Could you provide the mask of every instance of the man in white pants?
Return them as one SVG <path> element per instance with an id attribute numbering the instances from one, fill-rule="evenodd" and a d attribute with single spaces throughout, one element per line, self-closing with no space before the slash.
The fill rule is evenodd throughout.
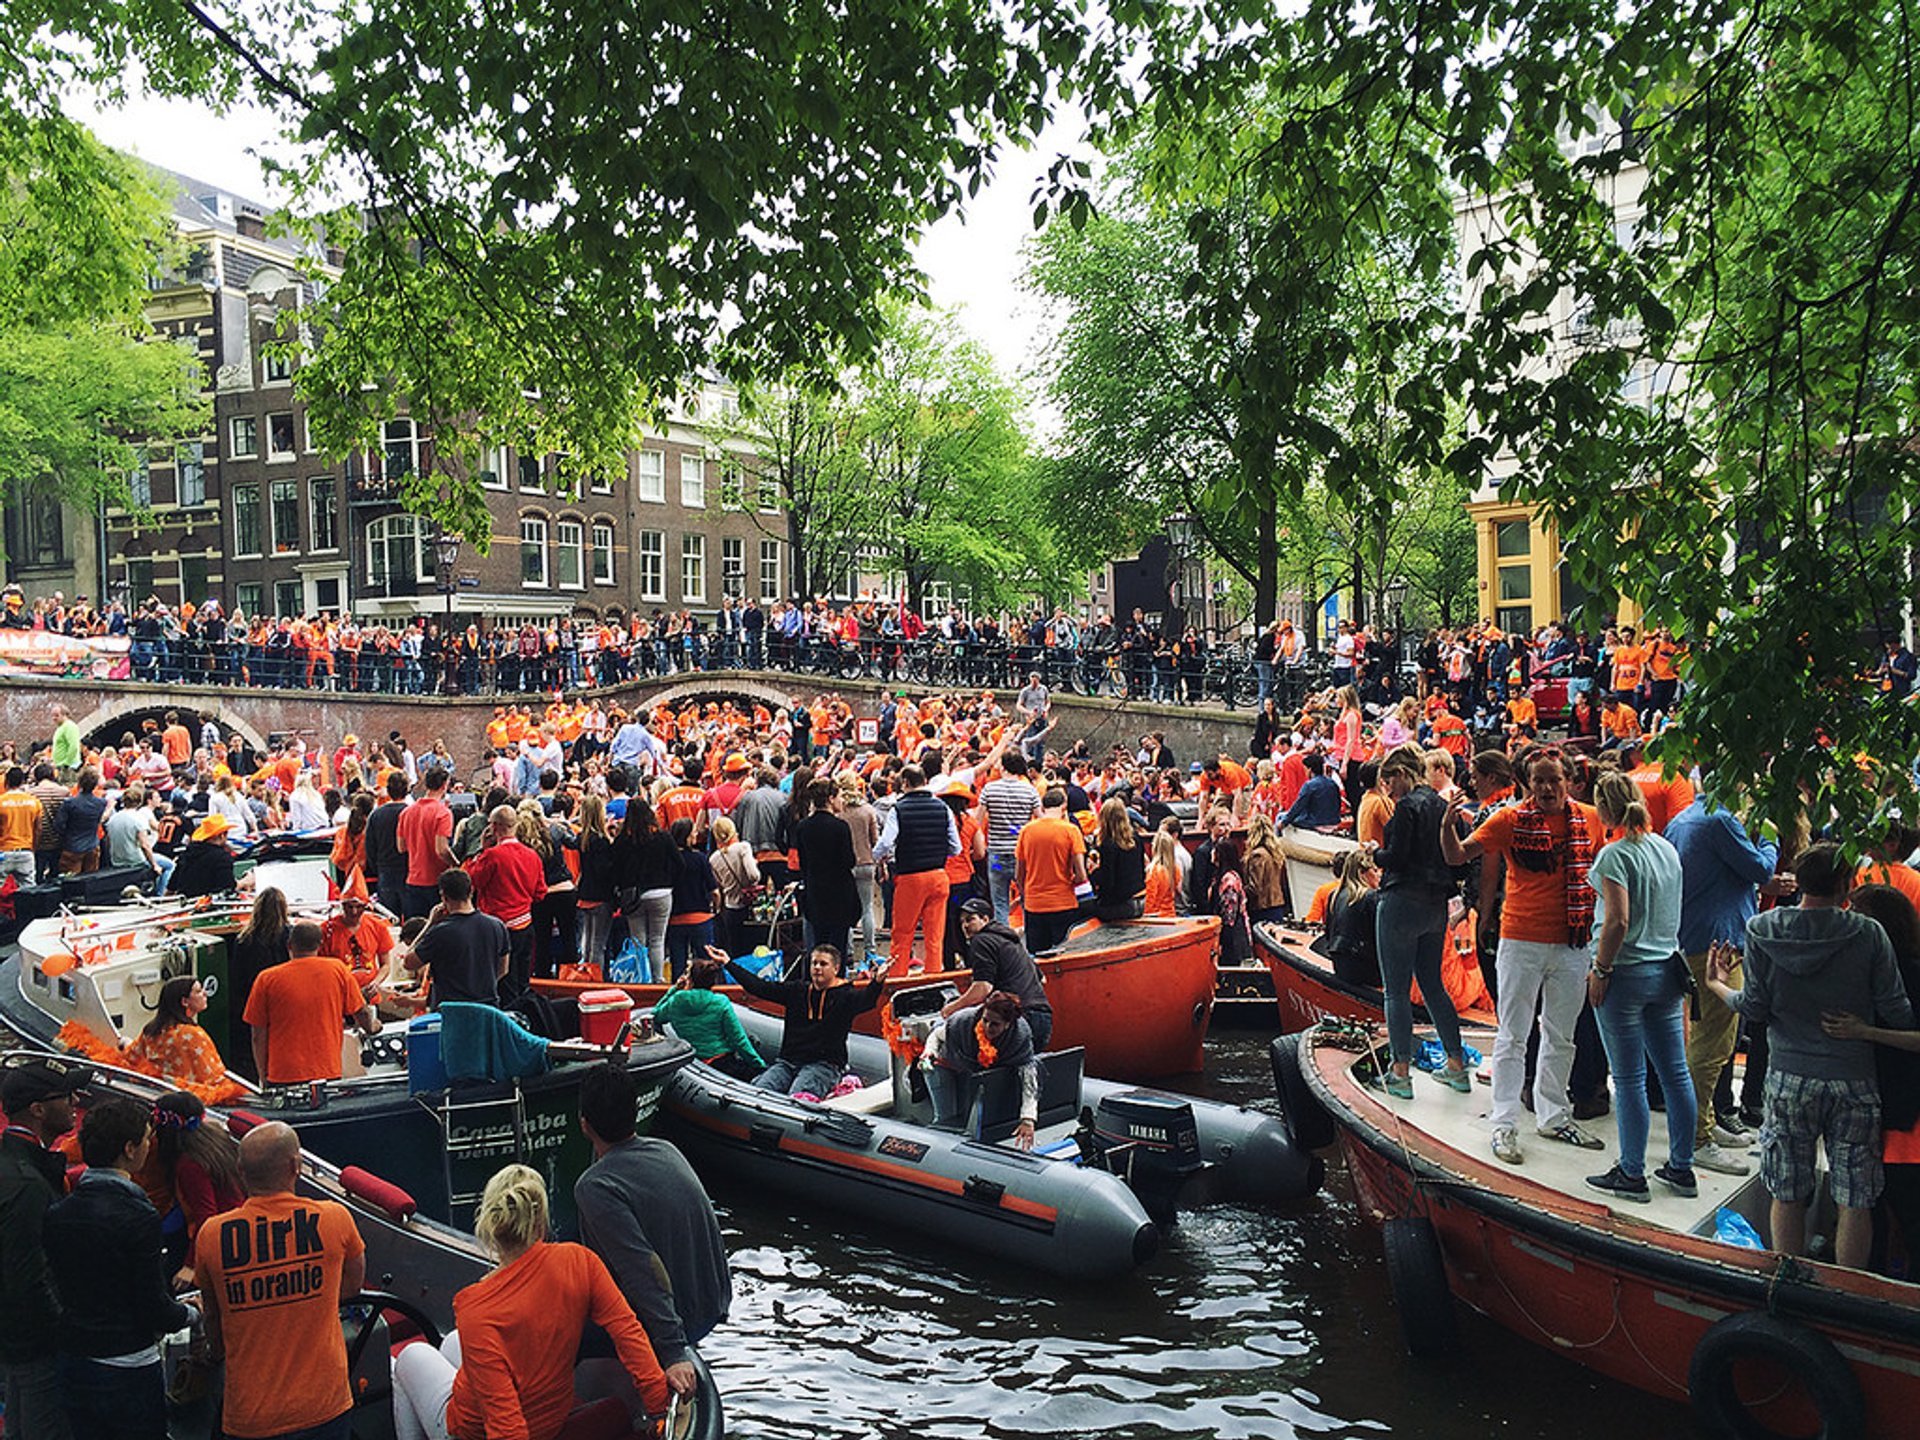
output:
<path id="1" fill-rule="evenodd" d="M 1539 1135 L 1585 1149 L 1604 1149 L 1603 1142 L 1581 1130 L 1573 1121 L 1568 1094 L 1576 1025 L 1585 997 L 1595 895 L 1585 873 L 1606 836 L 1594 809 L 1568 800 L 1565 768 L 1557 751 L 1543 747 L 1535 752 L 1526 771 L 1527 801 L 1495 812 L 1467 839 L 1460 836 L 1471 802 L 1457 797 L 1440 835 L 1448 863 L 1463 864 L 1484 853 L 1498 853 L 1505 859 L 1506 877 L 1497 960 L 1499 1026 L 1493 1054 L 1492 1150 L 1499 1160 L 1517 1165 L 1523 1158 L 1518 1139 L 1527 1043 L 1537 1002 L 1540 1011 L 1541 1039 L 1533 1091 Z"/>

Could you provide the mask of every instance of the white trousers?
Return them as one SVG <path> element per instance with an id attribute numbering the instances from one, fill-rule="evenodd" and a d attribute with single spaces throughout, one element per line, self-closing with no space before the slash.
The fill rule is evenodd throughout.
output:
<path id="1" fill-rule="evenodd" d="M 1496 951 L 1498 1028 L 1492 1059 L 1492 1128 L 1519 1129 L 1528 1040 L 1538 1003 L 1541 1038 L 1532 1090 L 1537 1127 L 1547 1131 L 1572 1120 L 1567 1087 L 1574 1054 L 1574 1032 L 1585 997 L 1589 958 L 1587 948 L 1501 938 Z"/>
<path id="2" fill-rule="evenodd" d="M 393 1363 L 393 1410 L 397 1440 L 449 1440 L 447 1412 L 455 1377 L 462 1361 L 457 1331 L 444 1337 L 439 1349 L 423 1343 L 405 1346 Z"/>

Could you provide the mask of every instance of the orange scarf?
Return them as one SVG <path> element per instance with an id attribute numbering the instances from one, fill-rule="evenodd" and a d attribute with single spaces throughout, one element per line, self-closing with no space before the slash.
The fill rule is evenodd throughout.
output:
<path id="1" fill-rule="evenodd" d="M 981 1068 L 990 1069 L 996 1064 L 998 1056 L 997 1046 L 989 1036 L 984 1025 L 984 1017 L 976 1021 L 974 1032 Z"/>

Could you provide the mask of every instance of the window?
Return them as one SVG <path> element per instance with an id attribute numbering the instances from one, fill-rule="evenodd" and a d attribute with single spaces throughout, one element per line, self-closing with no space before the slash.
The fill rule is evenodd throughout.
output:
<path id="1" fill-rule="evenodd" d="M 29 489 L 23 493 L 18 511 L 7 511 L 7 549 L 18 559 L 28 564 L 43 565 L 61 564 L 70 561 L 65 541 L 63 506 L 58 496 L 39 489 Z"/>
<path id="2" fill-rule="evenodd" d="M 690 534 L 682 536 L 682 603 L 704 603 L 706 590 L 705 570 L 706 556 L 705 536 Z"/>
<path id="3" fill-rule="evenodd" d="M 242 582 L 235 586 L 235 607 L 238 614 L 249 617 L 259 614 L 263 606 L 263 586 L 258 582 Z"/>
<path id="4" fill-rule="evenodd" d="M 665 457 L 663 452 L 654 450 L 641 450 L 638 456 L 637 494 L 640 500 L 652 503 L 664 503 L 665 498 L 664 487 Z"/>
<path id="5" fill-rule="evenodd" d="M 1498 568 L 1498 580 L 1499 597 L 1501 601 L 1531 600 L 1531 565 L 1507 565 Z"/>
<path id="6" fill-rule="evenodd" d="M 258 456 L 258 427 L 256 418 L 248 416 L 236 416 L 230 420 L 230 456 L 237 459 L 254 458 Z"/>
<path id="7" fill-rule="evenodd" d="M 545 490 L 541 462 L 538 456 L 522 454 L 518 458 L 518 488 L 523 492 L 540 492 Z"/>
<path id="8" fill-rule="evenodd" d="M 129 473 L 128 480 L 131 506 L 136 509 L 146 509 L 152 506 L 152 491 L 150 457 L 142 451 Z"/>
<path id="9" fill-rule="evenodd" d="M 737 512 L 744 508 L 743 484 L 740 470 L 736 464 L 728 462 L 723 465 L 721 477 L 721 506 L 723 510 Z"/>
<path id="10" fill-rule="evenodd" d="M 338 546 L 336 499 L 337 495 L 337 482 L 333 476 L 312 477 L 309 481 L 309 501 L 311 549 L 316 552 L 337 550 Z"/>
<path id="11" fill-rule="evenodd" d="M 128 558 L 126 562 L 128 593 L 129 601 L 134 604 L 143 602 L 154 594 L 154 562 L 147 558 Z"/>
<path id="12" fill-rule="evenodd" d="M 415 474 L 419 468 L 419 438 L 415 424 L 410 418 L 403 417 L 385 422 L 382 434 L 384 476 L 391 481 Z"/>
<path id="13" fill-rule="evenodd" d="M 292 479 L 272 482 L 270 495 L 271 509 L 272 540 L 275 553 L 297 552 L 300 543 L 298 483 Z"/>
<path id="14" fill-rule="evenodd" d="M 304 613 L 302 601 L 302 583 L 297 580 L 276 582 L 274 587 L 275 605 L 275 614 L 279 617 L 294 617 Z"/>
<path id="15" fill-rule="evenodd" d="M 738 598 L 744 593 L 745 567 L 744 559 L 745 541 L 737 537 L 722 537 L 722 596 Z"/>
<path id="16" fill-rule="evenodd" d="M 314 580 L 314 607 L 317 612 L 338 614 L 342 611 L 341 594 L 341 580 L 337 577 L 325 577 Z"/>
<path id="17" fill-rule="evenodd" d="M 555 524 L 555 559 L 557 584 L 562 588 L 582 588 L 584 569 L 584 528 L 580 522 L 562 520 Z"/>
<path id="18" fill-rule="evenodd" d="M 509 452 L 505 446 L 491 448 L 485 458 L 484 466 L 479 475 L 479 482 L 484 489 L 505 490 L 508 485 L 508 478 L 511 472 L 509 466 Z"/>
<path id="19" fill-rule="evenodd" d="M 293 415 L 289 412 L 271 414 L 267 417 L 268 433 L 268 459 L 276 461 L 293 459 L 297 452 L 297 433 Z"/>
<path id="20" fill-rule="evenodd" d="M 233 486 L 234 554 L 244 556 L 255 556 L 262 553 L 261 528 L 260 488 L 256 482 Z"/>
<path id="21" fill-rule="evenodd" d="M 211 561 L 204 556 L 181 556 L 179 566 L 182 602 L 200 605 L 207 599 Z"/>
<path id="22" fill-rule="evenodd" d="M 781 498 L 779 486 L 771 476 L 754 476 L 754 480 L 758 490 L 758 509 L 763 513 L 778 513 L 781 508 Z"/>
<path id="23" fill-rule="evenodd" d="M 194 441 L 177 446 L 175 455 L 178 504 L 185 506 L 200 505 L 206 502 L 204 455 L 205 449 L 204 442 Z"/>
<path id="24" fill-rule="evenodd" d="M 593 579 L 596 584 L 611 585 L 615 584 L 614 528 L 610 523 L 596 522 L 591 526 Z"/>
<path id="25" fill-rule="evenodd" d="M 1533 614 L 1531 605 L 1498 608 L 1496 612 L 1496 622 L 1500 629 L 1510 635 L 1517 634 L 1522 635 L 1529 634 L 1533 628 Z"/>
<path id="26" fill-rule="evenodd" d="M 264 348 L 262 366 L 263 384 L 282 384 L 290 381 L 292 365 L 289 357 L 273 348 Z"/>
<path id="27" fill-rule="evenodd" d="M 760 543 L 759 564 L 760 576 L 759 591 L 762 601 L 777 601 L 781 596 L 781 567 L 780 544 L 777 540 L 763 539 Z"/>
<path id="28" fill-rule="evenodd" d="M 596 469 L 591 478 L 590 487 L 593 493 L 600 494 L 612 494 L 612 480 L 610 474 L 603 470 Z"/>
<path id="29" fill-rule="evenodd" d="M 1500 558 L 1517 558 L 1531 556 L 1531 543 L 1529 522 L 1524 519 L 1509 521 L 1495 522 L 1496 553 Z"/>
<path id="30" fill-rule="evenodd" d="M 706 503 L 705 457 L 686 455 L 681 458 L 680 498 L 682 506 L 692 509 L 703 509 Z"/>
<path id="31" fill-rule="evenodd" d="M 545 588 L 548 583 L 547 560 L 547 523 L 543 518 L 528 516 L 521 519 L 521 564 L 523 588 Z"/>
<path id="32" fill-rule="evenodd" d="M 426 569 L 422 541 L 417 518 L 410 515 L 390 515 L 375 521 L 367 527 L 368 576 L 372 585 L 383 589 L 386 594 L 409 593 L 417 587 L 418 578 Z"/>
<path id="33" fill-rule="evenodd" d="M 651 601 L 665 601 L 664 565 L 665 536 L 662 531 L 644 530 L 639 533 L 638 574 L 641 599 Z"/>

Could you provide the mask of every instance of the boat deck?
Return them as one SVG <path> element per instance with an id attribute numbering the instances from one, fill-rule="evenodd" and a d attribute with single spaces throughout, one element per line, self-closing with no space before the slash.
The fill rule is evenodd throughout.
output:
<path id="1" fill-rule="evenodd" d="M 1681 1197 L 1653 1177 L 1653 1171 L 1667 1159 L 1666 1115 L 1656 1111 L 1651 1118 L 1646 1165 L 1650 1199 L 1645 1204 L 1609 1196 L 1585 1184 L 1587 1177 L 1605 1174 L 1620 1154 L 1614 1114 L 1577 1124 L 1606 1145 L 1604 1150 L 1585 1150 L 1536 1134 L 1532 1116 L 1523 1111 L 1520 1135 L 1523 1164 L 1505 1166 L 1491 1155 L 1490 1088 L 1477 1082 L 1471 1094 L 1462 1094 L 1416 1071 L 1414 1100 L 1397 1099 L 1369 1086 L 1365 1098 L 1430 1138 L 1480 1164 L 1494 1165 L 1520 1183 L 1556 1192 L 1584 1204 L 1605 1207 L 1621 1218 L 1676 1232 L 1712 1237 L 1718 1208 L 1725 1205 L 1753 1220 L 1764 1235 L 1764 1195 L 1759 1182 L 1759 1154 L 1742 1154 L 1753 1169 L 1744 1178 L 1695 1169 L 1699 1192 L 1696 1198 Z M 1490 1054 L 1491 1035 L 1468 1036 L 1468 1044 Z M 1364 1061 L 1354 1067 L 1353 1078 L 1358 1081 L 1367 1068 Z M 1383 1116 L 1379 1122 L 1392 1134 L 1393 1122 Z"/>

